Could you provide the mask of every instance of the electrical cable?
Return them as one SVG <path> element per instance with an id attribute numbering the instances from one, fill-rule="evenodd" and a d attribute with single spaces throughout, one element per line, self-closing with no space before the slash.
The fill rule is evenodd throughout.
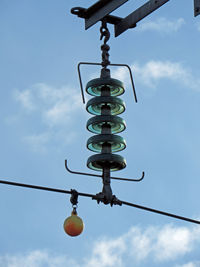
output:
<path id="1" fill-rule="evenodd" d="M 154 209 L 136 204 L 120 200 L 121 203 L 125 205 L 133 207 L 144 210 L 162 215 L 174 218 L 192 223 L 196 224 L 200 224 L 200 221 L 195 220 L 190 218 L 185 217 L 170 213 Z M 13 182 L 4 180 L 0 180 L 0 183 L 3 184 L 14 186 L 23 187 L 33 189 L 41 190 L 45 191 L 49 191 L 59 193 L 70 194 L 74 193 L 72 189 L 71 191 L 62 189 L 46 187 L 42 186 L 28 184 Z M 88 197 L 93 198 L 91 199 L 96 199 L 96 195 L 85 193 L 77 192 L 79 196 Z"/>

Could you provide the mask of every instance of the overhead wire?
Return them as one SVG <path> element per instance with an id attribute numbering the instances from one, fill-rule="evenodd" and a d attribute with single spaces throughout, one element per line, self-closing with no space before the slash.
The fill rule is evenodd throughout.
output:
<path id="1" fill-rule="evenodd" d="M 174 214 L 151 208 L 128 202 L 120 200 L 121 203 L 125 205 L 140 209 L 154 213 L 155 213 L 166 216 L 181 220 L 196 224 L 200 224 L 200 221 L 189 218 Z M 59 193 L 68 194 L 72 194 L 73 192 L 73 190 L 67 190 L 56 188 L 47 187 L 29 184 L 27 184 L 15 182 L 3 180 L 0 180 L 0 184 L 4 184 L 14 186 L 22 187 L 39 190 L 54 192 Z M 77 192 L 79 196 L 88 197 L 89 197 L 96 200 L 96 195 L 86 193 L 78 192 Z"/>

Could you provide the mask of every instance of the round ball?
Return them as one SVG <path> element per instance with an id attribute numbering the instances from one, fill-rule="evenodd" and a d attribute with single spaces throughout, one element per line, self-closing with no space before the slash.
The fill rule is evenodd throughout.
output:
<path id="1" fill-rule="evenodd" d="M 78 216 L 76 215 L 78 214 L 73 214 L 73 211 L 71 215 L 71 216 L 65 219 L 63 227 L 64 227 L 64 230 L 68 235 L 73 236 L 77 236 L 81 234 L 83 230 L 84 226 L 82 219 Z"/>

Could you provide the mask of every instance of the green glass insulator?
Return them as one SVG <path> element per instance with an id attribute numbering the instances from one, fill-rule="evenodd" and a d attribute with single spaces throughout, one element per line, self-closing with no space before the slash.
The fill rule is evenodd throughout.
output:
<path id="1" fill-rule="evenodd" d="M 92 151 L 95 152 L 99 153 L 102 151 L 103 145 L 107 144 L 110 145 L 112 153 L 113 152 L 117 152 L 121 151 L 126 148 L 126 141 L 121 136 L 109 134 L 99 134 L 101 135 L 96 135 L 89 138 L 87 142 L 87 148 Z"/>
<path id="2" fill-rule="evenodd" d="M 91 132 L 97 134 L 101 134 L 103 125 L 109 125 L 112 134 L 114 134 L 119 133 L 125 130 L 126 126 L 126 124 L 124 120 L 118 116 L 106 115 L 98 115 L 91 118 L 87 121 L 87 129 Z"/>
<path id="3" fill-rule="evenodd" d="M 95 97 L 89 100 L 86 106 L 87 111 L 92 114 L 95 115 L 100 115 L 102 111 L 102 107 L 106 105 L 110 107 L 110 111 L 111 115 L 117 115 L 123 113 L 125 110 L 125 105 L 124 101 L 117 97 L 97 96 L 99 97 Z"/>
<path id="4" fill-rule="evenodd" d="M 126 166 L 126 161 L 123 157 L 119 155 L 106 153 L 101 153 L 103 154 L 97 154 L 89 157 L 87 161 L 87 164 L 88 168 L 93 169 L 91 170 L 102 171 L 105 167 L 105 166 L 110 168 L 110 171 L 117 171 L 125 168 Z"/>
<path id="5" fill-rule="evenodd" d="M 101 96 L 101 92 L 103 87 L 108 87 L 110 91 L 110 95 L 113 96 L 118 96 L 124 93 L 124 86 L 122 82 L 116 79 L 110 78 L 97 78 L 92 80 L 87 83 L 86 88 L 87 93 L 93 96 Z"/>

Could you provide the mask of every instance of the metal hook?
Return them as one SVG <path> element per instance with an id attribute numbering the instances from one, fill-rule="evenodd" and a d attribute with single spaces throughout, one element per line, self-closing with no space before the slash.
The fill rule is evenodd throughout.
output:
<path id="1" fill-rule="evenodd" d="M 67 164 L 67 160 L 65 160 L 65 167 L 67 171 L 73 174 L 83 175 L 96 177 L 103 178 L 103 177 L 104 176 L 95 174 L 80 172 L 70 170 Z M 141 178 L 137 179 L 124 178 L 118 177 L 110 177 L 110 179 L 125 181 L 138 182 L 142 181 L 144 178 L 145 174 L 143 171 L 142 174 Z"/>
<path id="2" fill-rule="evenodd" d="M 104 44 L 106 44 L 110 38 L 110 33 L 108 29 L 107 24 L 105 20 L 102 20 L 102 26 L 100 28 L 100 34 L 101 32 L 100 40 L 104 39 L 102 38 L 105 37 L 104 40 Z"/>
<path id="3" fill-rule="evenodd" d="M 81 93 L 83 102 L 83 104 L 85 104 L 85 100 L 83 87 L 81 75 L 80 66 L 83 65 L 91 65 L 102 66 L 102 63 L 85 62 L 79 62 L 77 67 L 78 71 L 79 80 L 80 84 Z M 108 64 L 108 65 L 113 66 L 119 66 L 128 68 L 130 76 L 131 82 L 132 87 L 135 101 L 137 104 L 138 100 L 137 102 L 137 98 L 134 82 L 132 72 L 130 66 L 126 64 L 110 64 L 112 63 Z"/>

